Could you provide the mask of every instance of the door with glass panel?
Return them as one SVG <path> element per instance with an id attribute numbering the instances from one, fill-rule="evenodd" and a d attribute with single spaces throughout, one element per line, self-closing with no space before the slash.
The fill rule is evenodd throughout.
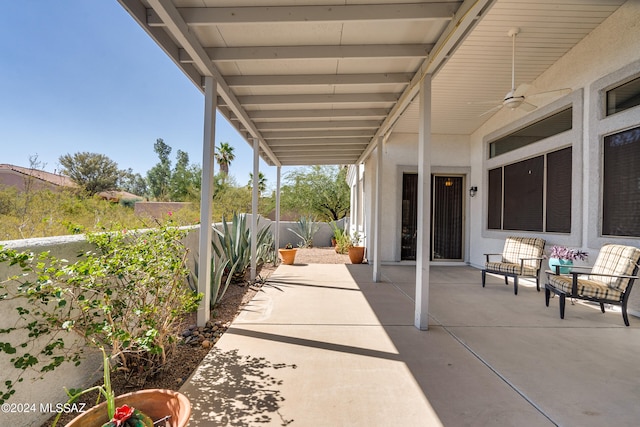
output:
<path id="1" fill-rule="evenodd" d="M 430 260 L 439 261 L 458 261 L 463 259 L 463 200 L 464 176 L 433 175 L 431 180 L 432 188 L 431 218 L 430 255 Z M 404 173 L 402 187 L 401 255 L 401 260 L 416 260 L 417 250 L 417 201 L 418 175 L 414 173 Z"/>

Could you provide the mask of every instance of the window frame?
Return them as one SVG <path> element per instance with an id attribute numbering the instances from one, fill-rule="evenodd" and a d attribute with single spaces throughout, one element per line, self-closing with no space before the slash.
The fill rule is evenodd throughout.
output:
<path id="1" fill-rule="evenodd" d="M 570 246 L 580 246 L 583 220 L 582 209 L 583 175 L 582 161 L 583 157 L 583 105 L 584 93 L 582 89 L 577 89 L 571 93 L 516 120 L 500 129 L 487 135 L 483 139 L 483 188 L 488 189 L 488 171 L 500 167 L 569 147 L 572 147 L 572 183 L 571 216 L 571 233 L 547 232 L 537 232 L 513 230 L 488 229 L 488 191 L 484 192 L 482 213 L 483 217 L 482 232 L 482 238 L 503 239 L 511 235 L 516 235 L 546 238 L 550 235 L 554 235 L 553 240 L 559 244 Z M 572 128 L 568 130 L 493 158 L 489 158 L 489 142 L 494 141 L 516 131 L 553 115 L 569 107 L 572 108 Z M 547 224 L 543 223 L 543 231 Z M 546 165 L 544 172 L 546 180 Z M 547 206 L 542 206 L 545 211 Z"/>
<path id="2" fill-rule="evenodd" d="M 593 202 L 585 204 L 588 218 L 587 237 L 589 247 L 600 247 L 607 243 L 615 243 L 636 246 L 640 246 L 640 236 L 627 237 L 603 234 L 604 174 L 604 141 L 605 137 L 640 126 L 640 105 L 607 116 L 606 96 L 608 91 L 634 79 L 640 77 L 640 60 L 637 60 L 592 83 L 589 87 L 590 102 L 589 111 L 588 145 L 590 154 L 588 169 L 593 172 L 588 174 L 588 196 Z"/>

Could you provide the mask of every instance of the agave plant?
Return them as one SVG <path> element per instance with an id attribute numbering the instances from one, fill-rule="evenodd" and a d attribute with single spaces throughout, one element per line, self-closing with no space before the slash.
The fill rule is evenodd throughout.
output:
<path id="1" fill-rule="evenodd" d="M 309 248 L 313 246 L 313 238 L 315 234 L 319 229 L 320 223 L 315 221 L 315 217 L 309 216 L 307 217 L 302 217 L 298 220 L 297 224 L 296 229 L 288 228 L 288 230 L 292 232 L 302 239 L 301 247 Z"/>
<path id="2" fill-rule="evenodd" d="M 246 215 L 240 215 L 234 214 L 230 225 L 222 217 L 222 229 L 213 228 L 214 234 L 211 242 L 214 255 L 211 260 L 211 277 L 210 281 L 211 291 L 210 308 L 213 309 L 222 299 L 231 283 L 242 281 L 251 262 L 251 232 L 246 223 Z M 257 233 L 257 265 L 275 260 L 274 240 L 268 226 L 264 225 Z M 196 258 L 195 270 L 189 282 L 191 288 L 197 291 L 197 278 L 198 264 Z"/>
<path id="3" fill-rule="evenodd" d="M 218 240 L 214 237 L 212 244 L 213 249 L 218 258 L 222 260 L 228 260 L 229 263 L 224 270 L 227 275 L 232 277 L 232 281 L 241 281 L 250 265 L 251 259 L 251 233 L 250 229 L 247 225 L 245 214 L 238 215 L 234 214 L 230 225 L 222 217 L 222 231 L 215 228 L 213 230 Z M 273 238 L 268 226 L 264 225 L 257 233 L 257 265 L 260 265 L 269 260 L 273 257 Z"/>

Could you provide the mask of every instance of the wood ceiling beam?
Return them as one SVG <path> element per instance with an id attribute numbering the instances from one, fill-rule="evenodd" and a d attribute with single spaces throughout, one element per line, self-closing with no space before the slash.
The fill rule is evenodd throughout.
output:
<path id="1" fill-rule="evenodd" d="M 433 3 L 421 3 L 364 5 L 288 6 L 221 7 L 205 7 L 179 8 L 178 10 L 184 21 L 190 26 L 233 24 L 296 22 L 337 22 L 360 21 L 395 20 L 450 20 L 462 2 Z M 147 25 L 152 26 L 164 26 L 163 19 L 152 9 L 147 10 Z"/>
<path id="2" fill-rule="evenodd" d="M 318 132 L 313 131 L 309 132 L 305 131 L 293 131 L 289 132 L 279 131 L 267 131 L 263 132 L 263 137 L 268 140 L 273 139 L 306 139 L 329 138 L 350 138 L 373 137 L 374 132 L 370 130 L 343 130 L 341 131 L 333 130 Z"/>
<path id="3" fill-rule="evenodd" d="M 362 153 L 364 147 L 332 147 L 332 151 L 329 155 L 326 149 L 322 149 L 321 147 L 280 147 L 274 151 L 279 158 L 294 157 L 299 157 L 312 155 L 328 157 L 339 156 L 353 155 L 357 156 Z"/>
<path id="4" fill-rule="evenodd" d="M 371 138 L 315 138 L 311 139 L 270 139 L 268 143 L 270 147 L 274 148 L 282 146 L 289 146 L 293 145 L 298 146 L 321 146 L 326 148 L 326 146 L 333 146 L 347 145 L 354 146 L 366 146 L 369 142 Z"/>
<path id="5" fill-rule="evenodd" d="M 227 84 L 232 87 L 273 86 L 303 86 L 326 85 L 349 85 L 372 84 L 380 85 L 385 84 L 405 84 L 409 83 L 413 75 L 412 73 L 381 73 L 377 74 L 352 74 L 330 75 L 260 75 L 226 76 Z"/>
<path id="6" fill-rule="evenodd" d="M 280 46 L 219 48 L 215 47 L 205 48 L 208 55 L 214 62 L 235 61 L 286 60 L 335 59 L 346 59 L 405 58 L 425 58 L 434 45 L 412 44 L 399 45 L 377 44 L 375 45 L 343 45 L 337 46 L 333 45 L 315 46 Z"/>
<path id="7" fill-rule="evenodd" d="M 248 112 L 250 118 L 256 122 L 268 121 L 287 120 L 295 118 L 316 118 L 321 120 L 328 118 L 385 118 L 390 109 L 380 108 L 361 108 L 359 109 L 308 109 L 286 110 L 273 110 L 251 111 Z"/>
<path id="8" fill-rule="evenodd" d="M 387 104 L 396 102 L 398 97 L 397 93 L 359 93 L 355 94 L 305 94 L 283 95 L 250 95 L 238 97 L 239 102 L 244 106 L 272 105 L 276 104 L 317 104 L 352 103 L 382 103 Z"/>
<path id="9" fill-rule="evenodd" d="M 298 130 L 302 129 L 311 130 L 339 129 L 343 128 L 356 129 L 370 128 L 371 129 L 377 129 L 383 121 L 379 120 L 378 121 L 372 120 L 346 120 L 344 121 L 313 121 L 305 122 L 301 121 L 295 122 L 265 122 L 260 124 L 259 127 L 261 131 L 274 130 Z"/>

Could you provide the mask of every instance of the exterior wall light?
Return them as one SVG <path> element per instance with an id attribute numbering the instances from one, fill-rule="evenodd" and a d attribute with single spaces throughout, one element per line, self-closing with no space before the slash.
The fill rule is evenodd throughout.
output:
<path id="1" fill-rule="evenodd" d="M 471 188 L 470 186 L 469 193 L 470 197 L 474 197 L 476 194 L 478 190 L 477 186 L 472 186 Z"/>

